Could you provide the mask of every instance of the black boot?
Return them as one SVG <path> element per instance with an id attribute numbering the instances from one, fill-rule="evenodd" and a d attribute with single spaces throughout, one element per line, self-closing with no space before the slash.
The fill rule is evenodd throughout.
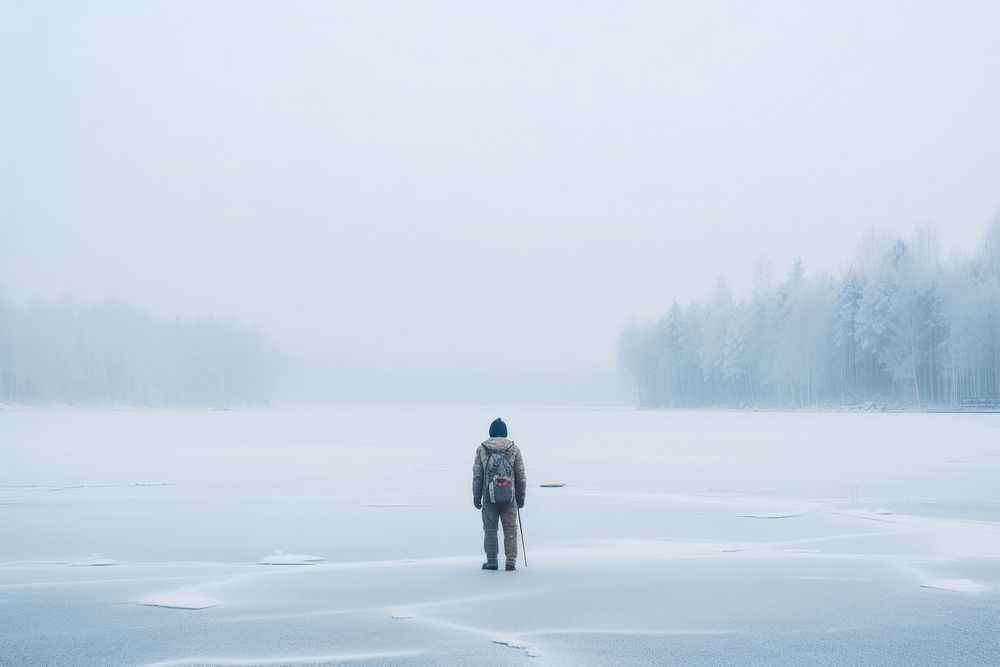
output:
<path id="1" fill-rule="evenodd" d="M 505 568 L 506 571 L 515 571 L 516 568 L 515 563 L 509 562 L 507 562 Z"/>
<path id="2" fill-rule="evenodd" d="M 496 562 L 486 561 L 482 566 L 482 570 L 498 570 L 498 566 Z"/>

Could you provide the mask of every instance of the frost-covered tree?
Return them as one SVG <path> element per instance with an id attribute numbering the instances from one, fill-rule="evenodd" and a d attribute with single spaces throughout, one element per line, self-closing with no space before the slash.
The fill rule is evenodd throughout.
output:
<path id="1" fill-rule="evenodd" d="M 940 240 L 931 228 L 918 229 L 908 241 L 882 231 L 872 231 L 862 239 L 853 262 L 840 277 L 810 276 L 800 258 L 795 260 L 782 281 L 773 287 L 769 263 L 762 258 L 755 262 L 750 299 L 735 299 L 723 281 L 717 283 L 708 301 L 683 307 L 675 304 L 657 325 L 635 325 L 626 333 L 630 379 L 641 382 L 640 404 L 652 406 L 679 406 L 756 404 L 794 406 L 871 401 L 916 406 L 1000 405 L 1000 213 L 987 227 L 972 259 L 956 256 L 945 264 L 940 257 Z"/>

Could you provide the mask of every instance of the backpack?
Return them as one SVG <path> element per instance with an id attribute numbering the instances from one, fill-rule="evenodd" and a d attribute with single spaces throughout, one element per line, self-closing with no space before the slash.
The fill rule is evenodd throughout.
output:
<path id="1" fill-rule="evenodd" d="M 507 505 L 514 499 L 514 467 L 509 455 L 512 446 L 503 452 L 490 450 L 485 467 L 485 479 L 487 483 L 489 501 L 497 505 Z"/>

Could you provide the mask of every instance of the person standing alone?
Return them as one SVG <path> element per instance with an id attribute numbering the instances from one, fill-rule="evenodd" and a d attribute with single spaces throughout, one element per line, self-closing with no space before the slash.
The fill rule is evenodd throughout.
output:
<path id="1" fill-rule="evenodd" d="M 526 483 L 524 462 L 520 451 L 514 442 L 508 439 L 507 425 L 498 417 L 489 425 L 489 438 L 482 443 L 477 450 L 473 468 L 473 502 L 475 507 L 481 510 L 484 534 L 484 546 L 487 561 L 481 567 L 485 570 L 498 570 L 498 524 L 502 525 L 507 572 L 515 570 L 518 552 L 517 539 L 518 510 L 524 506 Z"/>

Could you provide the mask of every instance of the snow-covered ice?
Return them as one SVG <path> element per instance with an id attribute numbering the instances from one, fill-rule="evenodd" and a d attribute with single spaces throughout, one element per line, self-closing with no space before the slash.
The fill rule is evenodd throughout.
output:
<path id="1" fill-rule="evenodd" d="M 343 409 L 222 411 L 0 410 L 0 664 L 172 665 L 219 664 L 778 664 L 998 664 L 1000 652 L 1000 416 L 976 414 L 657 412 L 611 409 L 526 409 L 501 412 L 526 457 L 530 487 L 523 517 L 529 564 L 513 573 L 482 571 L 480 519 L 470 500 L 472 452 L 495 414 L 477 409 Z"/>
<path id="2" fill-rule="evenodd" d="M 136 603 L 140 605 L 175 609 L 198 610 L 216 606 L 220 603 L 216 600 L 201 596 L 182 593 L 183 592 L 168 592 L 166 593 L 151 595 L 141 599 Z"/>
<path id="3" fill-rule="evenodd" d="M 926 588 L 930 588 L 965 593 L 979 593 L 988 589 L 984 586 L 968 579 L 934 579 L 925 581 L 921 585 Z"/>
<path id="4" fill-rule="evenodd" d="M 107 566 L 120 565 L 119 561 L 112 559 L 103 557 L 102 554 L 96 553 L 91 556 L 91 557 L 73 561 L 71 561 L 69 565 L 78 566 L 103 567 Z"/>
<path id="5" fill-rule="evenodd" d="M 258 560 L 258 564 L 269 565 L 309 565 L 324 560 L 322 557 L 308 554 L 287 554 L 280 551 L 276 551 L 272 554 L 264 557 Z"/>

